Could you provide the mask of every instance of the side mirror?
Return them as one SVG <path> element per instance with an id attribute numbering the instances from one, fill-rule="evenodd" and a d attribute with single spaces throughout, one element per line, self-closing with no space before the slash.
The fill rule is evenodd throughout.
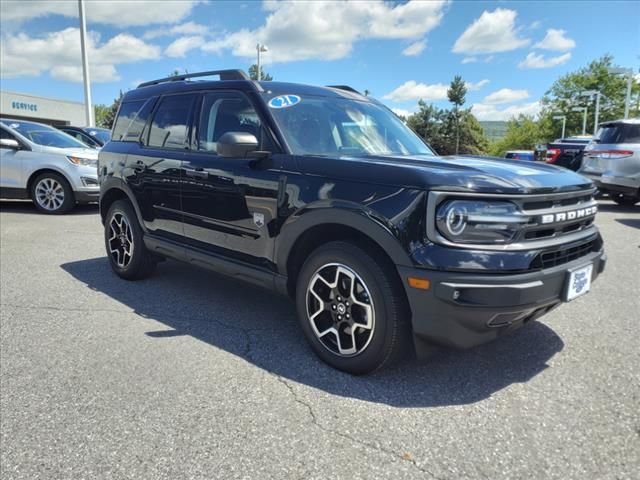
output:
<path id="1" fill-rule="evenodd" d="M 248 153 L 258 150 L 258 140 L 254 135 L 244 132 L 227 132 L 220 137 L 217 142 L 217 154 L 223 157 L 240 157 L 245 158 Z"/>
<path id="2" fill-rule="evenodd" d="M 0 147 L 8 148 L 11 149 L 15 150 L 19 150 L 22 148 L 18 141 L 14 139 L 0 139 Z"/>

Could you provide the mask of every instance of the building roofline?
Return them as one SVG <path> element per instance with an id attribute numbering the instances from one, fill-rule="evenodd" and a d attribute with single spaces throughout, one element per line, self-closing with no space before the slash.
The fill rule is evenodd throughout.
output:
<path id="1" fill-rule="evenodd" d="M 40 96 L 31 94 L 12 91 L 0 89 L 0 95 L 16 95 L 38 99 L 67 103 L 77 105 L 84 107 L 85 103 L 81 102 L 74 101 L 57 98 L 52 97 Z"/>

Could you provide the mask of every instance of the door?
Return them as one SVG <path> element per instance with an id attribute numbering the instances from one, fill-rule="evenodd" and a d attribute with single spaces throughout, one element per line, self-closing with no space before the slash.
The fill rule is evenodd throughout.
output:
<path id="1" fill-rule="evenodd" d="M 18 150 L 3 146 L 0 146 L 0 186 L 3 191 L 3 195 L 13 197 L 19 193 L 24 194 L 26 193 L 23 175 L 23 161 L 25 161 L 25 157 L 31 155 L 31 151 L 24 149 Z M 17 138 L 4 128 L 0 128 L 0 138 L 15 140 L 22 144 Z"/>
<path id="2" fill-rule="evenodd" d="M 164 96 L 160 98 L 154 112 L 151 121 L 142 135 L 142 141 L 134 143 L 127 156 L 126 180 L 136 198 L 145 227 L 151 234 L 173 240 L 183 240 L 182 214 L 180 199 L 181 177 L 181 166 L 187 148 L 193 107 L 198 95 L 193 93 Z"/>
<path id="3" fill-rule="evenodd" d="M 267 166 L 256 166 L 252 159 L 222 157 L 216 154 L 216 142 L 226 132 L 245 132 L 254 134 L 259 142 L 259 149 L 273 151 L 273 143 L 261 120 L 247 97 L 239 92 L 210 92 L 200 97 L 192 147 L 183 164 L 182 203 L 184 222 L 185 241 L 192 246 L 219 253 L 261 266 L 271 267 L 273 256 L 273 235 L 277 213 L 277 206 L 279 183 L 279 171 Z"/>

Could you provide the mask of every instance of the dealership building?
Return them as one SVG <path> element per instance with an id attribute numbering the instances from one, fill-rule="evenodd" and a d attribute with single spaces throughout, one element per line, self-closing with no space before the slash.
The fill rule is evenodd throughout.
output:
<path id="1" fill-rule="evenodd" d="M 70 101 L 13 92 L 4 90 L 0 90 L 0 117 L 24 120 L 29 120 L 52 125 L 64 125 L 83 126 L 87 123 L 84 103 Z"/>

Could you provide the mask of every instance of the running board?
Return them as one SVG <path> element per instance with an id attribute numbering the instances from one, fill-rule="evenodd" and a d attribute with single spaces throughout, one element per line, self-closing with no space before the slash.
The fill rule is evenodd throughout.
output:
<path id="1" fill-rule="evenodd" d="M 226 258 L 220 255 L 208 252 L 172 241 L 145 234 L 144 243 L 148 250 L 158 255 L 165 256 L 250 283 L 282 294 L 287 295 L 287 277 L 278 273 L 237 260 Z"/>

